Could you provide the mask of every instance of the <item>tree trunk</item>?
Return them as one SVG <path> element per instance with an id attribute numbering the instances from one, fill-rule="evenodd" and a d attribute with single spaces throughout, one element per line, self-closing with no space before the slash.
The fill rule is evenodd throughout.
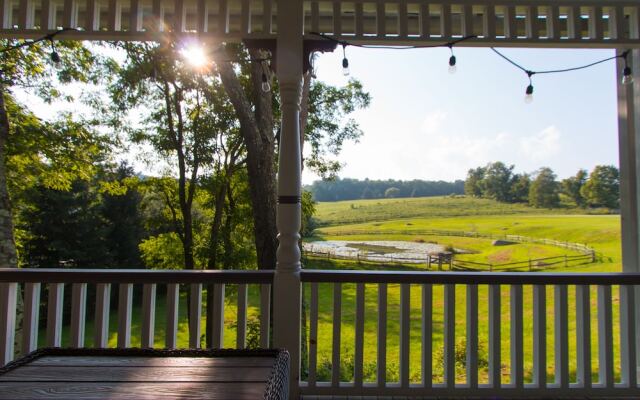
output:
<path id="1" fill-rule="evenodd" d="M 12 209 L 7 185 L 6 166 L 6 146 L 9 134 L 9 122 L 4 101 L 4 88 L 0 83 L 0 268 L 17 268 L 17 254 L 15 242 L 13 234 Z"/>
<path id="2" fill-rule="evenodd" d="M 209 250 L 209 254 L 207 268 L 210 269 L 217 269 L 218 244 L 220 239 L 220 229 L 222 225 L 222 219 L 224 212 L 227 185 L 224 181 L 219 187 L 216 193 L 215 200 L 215 206 L 214 217 L 210 233 Z"/>
<path id="3" fill-rule="evenodd" d="M 276 220 L 276 188 L 275 163 L 276 157 L 273 125 L 272 94 L 260 91 L 262 67 L 259 63 L 254 62 L 251 69 L 251 80 L 253 84 L 252 103 L 245 92 L 231 64 L 226 62 L 220 62 L 217 67 L 223 84 L 238 117 L 240 124 L 240 130 L 246 146 L 247 156 L 247 166 L 254 223 L 254 230 L 258 269 L 275 269 L 276 263 L 276 251 L 278 246 Z M 250 51 L 251 58 L 259 58 L 262 53 L 255 51 Z"/>
<path id="4" fill-rule="evenodd" d="M 0 82 L 0 268 L 17 268 L 17 253 L 15 241 L 13 233 L 12 208 L 7 184 L 6 165 L 6 148 L 9 135 L 9 121 L 4 99 L 5 91 L 4 86 Z M 23 300 L 20 292 L 18 290 L 16 308 L 16 327 L 14 347 L 16 354 L 18 353 L 22 342 Z"/>

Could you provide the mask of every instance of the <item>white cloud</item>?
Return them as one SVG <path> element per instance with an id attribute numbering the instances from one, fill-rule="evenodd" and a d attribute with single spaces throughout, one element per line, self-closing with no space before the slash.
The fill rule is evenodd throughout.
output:
<path id="1" fill-rule="evenodd" d="M 442 126 L 444 121 L 448 118 L 447 113 L 439 109 L 429 113 L 425 118 L 422 125 L 422 131 L 427 134 L 432 135 L 438 133 Z"/>
<path id="2" fill-rule="evenodd" d="M 560 131 L 553 125 L 542 130 L 533 136 L 521 138 L 520 141 L 520 148 L 524 156 L 532 161 L 539 161 L 546 160 L 558 154 L 561 150 L 560 137 Z"/>

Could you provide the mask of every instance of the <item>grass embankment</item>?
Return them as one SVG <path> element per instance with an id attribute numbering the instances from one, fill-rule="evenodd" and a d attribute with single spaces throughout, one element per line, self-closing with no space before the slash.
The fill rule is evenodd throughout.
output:
<path id="1" fill-rule="evenodd" d="M 621 268 L 619 215 L 580 215 L 577 209 L 540 210 L 521 205 L 505 205 L 487 200 L 445 197 L 439 198 L 350 201 L 318 204 L 317 217 L 323 227 L 317 230 L 317 239 L 350 240 L 385 240 L 430 241 L 475 249 L 480 252 L 469 257 L 498 257 L 507 258 L 547 256 L 557 251 L 568 253 L 565 249 L 549 246 L 515 244 L 506 256 L 507 247 L 497 248 L 491 245 L 490 240 L 452 237 L 424 236 L 421 232 L 434 229 L 467 231 L 498 235 L 509 234 L 587 244 L 599 253 L 599 262 L 577 267 L 552 269 L 564 272 L 619 272 Z M 332 285 L 320 285 L 318 345 L 319 371 L 324 379 L 329 378 L 332 340 Z M 355 301 L 355 285 L 345 284 L 342 288 L 342 322 L 341 345 L 343 379 L 352 380 L 353 368 Z M 377 285 L 367 285 L 365 297 L 365 378 L 375 380 L 377 337 Z M 389 285 L 388 292 L 387 350 L 388 366 L 387 379 L 398 380 L 399 285 Z M 412 381 L 420 381 L 421 319 L 421 288 L 415 284 L 411 289 L 411 342 L 410 373 Z M 441 382 L 443 371 L 442 355 L 443 343 L 443 287 L 437 284 L 433 289 L 433 329 L 434 379 Z M 530 382 L 533 363 L 533 291 L 531 286 L 524 286 L 524 344 L 525 374 Z M 456 339 L 457 381 L 464 381 L 465 294 L 465 287 L 456 287 Z M 487 286 L 481 285 L 479 291 L 480 381 L 487 380 L 488 307 Z M 509 287 L 501 290 L 502 343 L 501 350 L 504 381 L 509 381 L 510 364 L 509 341 L 510 320 Z M 547 348 L 548 380 L 554 380 L 554 297 L 552 288 L 547 288 Z M 575 287 L 569 287 L 569 348 L 571 379 L 575 379 L 576 357 L 575 340 Z M 591 289 L 592 352 L 594 379 L 598 380 L 596 288 Z M 614 358 L 617 376 L 619 371 L 618 289 L 614 287 Z M 348 262 L 330 263 L 309 258 L 306 268 L 354 268 L 367 266 Z"/>

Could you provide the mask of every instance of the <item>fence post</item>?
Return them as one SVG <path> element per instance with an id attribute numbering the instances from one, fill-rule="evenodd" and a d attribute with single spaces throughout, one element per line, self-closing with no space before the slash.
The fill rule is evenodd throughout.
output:
<path id="1" fill-rule="evenodd" d="M 533 260 L 529 259 L 529 264 L 528 262 L 529 266 L 529 272 L 533 271 L 532 270 L 532 261 Z"/>
<path id="2" fill-rule="evenodd" d="M 568 268 L 568 263 L 567 256 L 565 253 L 564 258 L 565 269 L 567 266 Z"/>

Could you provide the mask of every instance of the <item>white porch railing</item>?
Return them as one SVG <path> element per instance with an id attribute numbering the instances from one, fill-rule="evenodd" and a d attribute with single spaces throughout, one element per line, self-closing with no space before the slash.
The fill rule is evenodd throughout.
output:
<path id="1" fill-rule="evenodd" d="M 309 325 L 308 378 L 300 384 L 302 395 L 380 396 L 489 397 L 520 397 L 640 396 L 637 371 L 637 330 L 635 285 L 640 284 L 640 274 L 468 273 L 441 273 L 358 271 L 322 271 L 304 270 L 301 277 L 309 288 Z M 329 306 L 332 311 L 332 322 L 328 328 L 325 319 L 323 339 L 331 330 L 330 370 L 324 382 L 319 382 L 319 308 L 324 308 L 325 315 Z M 488 332 L 488 366 L 483 377 L 479 377 L 479 318 Z M 464 362 L 456 348 L 456 329 L 465 337 Z M 547 352 L 547 325 L 553 328 L 553 360 Z M 366 379 L 364 357 L 371 359 L 376 375 Z M 343 357 L 353 358 L 353 371 L 340 372 Z M 365 331 L 365 317 L 377 320 L 376 333 Z M 435 341 L 435 326 L 442 322 L 442 341 Z M 397 364 L 397 382 L 389 382 L 386 378 Z M 552 321 L 547 321 L 547 300 L 553 301 Z M 508 343 L 509 359 L 502 359 L 501 344 Z M 343 329 L 348 330 L 352 343 L 344 347 Z M 389 347 L 395 347 L 399 356 L 392 360 L 388 358 Z M 434 358 L 437 348 L 444 353 L 439 366 Z M 350 294 L 351 307 L 343 308 L 345 292 Z M 418 361 L 419 371 L 410 371 L 411 358 Z M 436 381 L 434 367 L 441 368 L 442 378 Z M 619 323 L 619 338 L 614 337 L 614 322 Z M 464 366 L 464 373 L 456 372 L 456 361 Z M 570 364 L 575 364 L 575 379 L 571 379 Z M 530 374 L 525 374 L 525 360 L 531 364 Z M 508 326 L 508 336 L 501 335 L 501 326 Z M 547 373 L 553 369 L 554 381 L 547 381 Z M 352 353 L 344 354 L 345 347 L 354 348 Z M 456 302 L 456 296 L 464 296 L 464 302 Z M 400 327 L 390 335 L 392 324 Z M 619 314 L 612 306 L 619 301 Z M 592 324 L 593 314 L 597 315 L 597 324 Z M 597 371 L 597 380 L 592 380 L 592 372 Z M 502 375 L 508 365 L 508 379 Z M 592 355 L 592 343 L 598 350 Z M 343 313 L 345 309 L 351 310 L 347 317 Z"/>
<path id="2" fill-rule="evenodd" d="M 640 283 L 640 274 L 599 274 L 408 272 L 302 270 L 301 279 L 309 300 L 307 334 L 308 360 L 302 367 L 308 372 L 298 387 L 302 396 L 437 396 L 456 397 L 479 396 L 533 397 L 578 396 L 639 396 L 636 289 Z M 134 286 L 141 285 L 139 333 L 141 347 L 154 347 L 157 286 L 166 286 L 166 322 L 165 347 L 200 347 L 203 285 L 214 285 L 211 335 L 213 347 L 223 347 L 225 302 L 224 285 L 236 285 L 238 295 L 235 321 L 237 325 L 235 347 L 244 348 L 247 338 L 248 286 L 259 286 L 259 330 L 260 347 L 269 347 L 271 287 L 274 271 L 180 271 L 110 270 L 0 269 L 0 364 L 5 364 L 15 357 L 16 300 L 19 294 L 23 297 L 21 353 L 45 346 L 62 346 L 64 309 L 70 310 L 66 342 L 73 347 L 85 347 L 86 311 L 88 306 L 95 307 L 94 346 L 104 347 L 108 345 L 111 285 L 118 284 L 117 347 L 131 347 Z M 189 343 L 177 343 L 179 290 L 180 284 L 189 286 Z M 40 294 L 45 284 L 47 289 L 46 341 L 38 343 Z M 330 336 L 329 369 L 321 374 L 318 355 L 329 347 L 318 345 L 321 335 L 325 342 Z M 456 350 L 456 338 L 465 338 L 464 372 L 460 372 L 460 349 Z M 342 360 L 352 356 L 354 368 L 341 371 Z M 553 333 L 553 358 L 548 350 L 547 335 L 550 327 Z M 95 285 L 95 301 L 87 302 L 88 285 Z M 353 354 L 345 354 L 344 345 L 347 337 L 352 339 Z M 486 359 L 479 338 L 488 331 Z M 65 289 L 70 287 L 71 304 L 64 305 Z M 374 329 L 365 329 L 366 318 L 377 321 Z M 397 381 L 392 383 L 388 378 L 393 368 L 397 368 Z M 374 373 L 366 368 L 365 359 L 373 359 Z M 554 379 L 546 379 L 552 370 Z M 443 354 L 436 361 L 433 354 Z"/>
<path id="3" fill-rule="evenodd" d="M 85 347 L 87 296 L 87 285 L 95 285 L 94 347 L 107 347 L 110 336 L 109 328 L 111 287 L 118 284 L 117 319 L 117 347 L 131 347 L 134 285 L 142 285 L 140 332 L 134 332 L 140 339 L 140 348 L 154 348 L 157 288 L 159 284 L 166 286 L 165 348 L 179 348 L 178 335 L 180 284 L 188 285 L 189 343 L 180 347 L 200 348 L 202 332 L 202 302 L 203 285 L 213 285 L 213 303 L 209 305 L 210 326 L 212 348 L 224 348 L 225 285 L 235 285 L 237 293 L 236 328 L 235 348 L 245 348 L 247 337 L 248 285 L 259 285 L 259 347 L 269 348 L 271 286 L 273 279 L 273 271 L 201 271 L 113 270 L 25 269 L 0 269 L 0 366 L 13 359 L 16 328 L 16 301 L 19 291 L 23 295 L 22 324 L 20 349 L 23 354 L 34 350 L 39 347 L 58 347 L 62 344 L 65 286 L 71 287 L 70 321 L 65 323 L 69 325 L 68 342 L 70 347 Z M 40 297 L 44 284 L 48 289 L 45 342 L 38 343 Z"/>
<path id="4" fill-rule="evenodd" d="M 610 48 L 630 46 L 637 47 L 640 36 L 640 7 L 635 0 L 564 0 L 506 0 L 502 1 L 484 0 L 360 0 L 348 1 L 304 0 L 303 5 L 303 33 L 319 32 L 359 43 L 396 45 L 435 42 L 440 43 L 471 35 L 477 36 L 476 40 L 464 42 L 461 46 L 542 46 L 605 47 Z M 0 0 L 0 37 L 13 37 L 34 38 L 63 27 L 80 29 L 78 31 L 65 33 L 62 37 L 91 40 L 159 40 L 162 34 L 196 36 L 202 40 L 223 41 L 239 41 L 245 39 L 275 39 L 277 34 L 278 0 L 186 0 L 174 1 L 152 0 Z"/>

